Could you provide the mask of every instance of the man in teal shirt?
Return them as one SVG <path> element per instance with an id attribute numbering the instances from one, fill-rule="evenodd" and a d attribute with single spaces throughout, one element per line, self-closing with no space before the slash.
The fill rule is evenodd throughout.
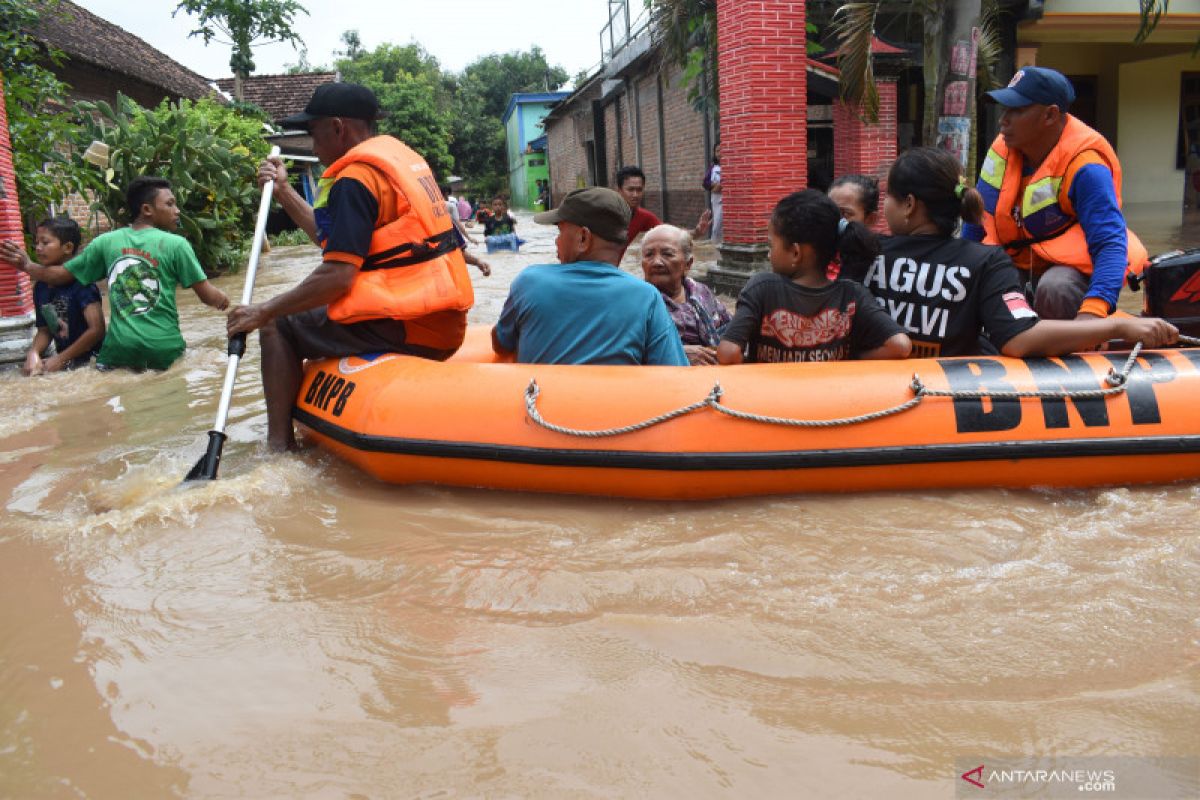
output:
<path id="1" fill-rule="evenodd" d="M 535 215 L 534 222 L 558 225 L 557 251 L 560 264 L 533 265 L 521 272 L 513 282 L 497 324 L 492 331 L 493 349 L 502 356 L 514 355 L 520 363 L 688 365 L 678 332 L 656 288 L 618 268 L 630 217 L 629 205 L 615 191 L 597 187 L 571 191 L 556 210 Z"/>

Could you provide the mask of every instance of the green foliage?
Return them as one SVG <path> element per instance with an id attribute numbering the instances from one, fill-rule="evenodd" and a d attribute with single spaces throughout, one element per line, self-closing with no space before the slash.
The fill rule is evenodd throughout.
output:
<path id="1" fill-rule="evenodd" d="M 238 268 L 244 240 L 252 235 L 259 194 L 256 181 L 257 165 L 268 152 L 259 118 L 247 117 L 210 100 L 163 103 L 154 110 L 144 109 L 120 94 L 115 109 L 103 102 L 77 104 L 77 110 L 85 113 L 75 141 L 78 151 L 95 139 L 109 146 L 109 164 L 105 171 L 92 167 L 93 208 L 116 223 L 129 222 L 124 194 L 129 183 L 138 175 L 158 175 L 171 181 L 181 212 L 180 232 L 193 246 L 203 266 L 212 272 Z"/>
<path id="2" fill-rule="evenodd" d="M 1134 44 L 1142 44 L 1146 42 L 1156 28 L 1162 16 L 1168 13 L 1170 0 L 1138 0 L 1139 8 L 1139 27 L 1134 39 Z M 1193 47 L 1192 56 L 1200 55 L 1200 37 L 1198 37 Z"/>
<path id="3" fill-rule="evenodd" d="M 341 51 L 334 51 L 334 55 L 340 56 L 353 61 L 365 52 L 361 40 L 361 36 L 357 30 L 347 30 L 342 33 L 340 40 L 346 48 Z"/>
<path id="4" fill-rule="evenodd" d="M 235 75 L 243 78 L 251 74 L 255 68 L 252 58 L 253 45 L 271 42 L 287 42 L 300 46 L 302 42 L 292 29 L 296 13 L 309 13 L 297 0 L 180 0 L 172 16 L 182 11 L 197 17 L 197 27 L 188 35 L 201 37 L 207 46 L 219 34 L 229 41 L 222 42 L 233 46 L 229 67 Z"/>
<path id="5" fill-rule="evenodd" d="M 0 0 L 0 71 L 3 75 L 4 92 L 20 207 L 23 217 L 42 216 L 52 204 L 57 204 L 85 183 L 88 172 L 70 161 L 61 144 L 71 139 L 74 129 L 73 119 L 67 114 L 47 113 L 47 108 L 66 103 L 67 87 L 56 78 L 50 67 L 61 60 L 61 53 L 47 52 L 27 33 L 37 21 L 37 13 L 26 0 Z M 48 12 L 57 11 L 52 5 L 44 8 Z"/>
<path id="6" fill-rule="evenodd" d="M 871 51 L 879 2 L 850 2 L 839 7 L 835 15 L 834 28 L 839 44 L 838 66 L 840 73 L 839 89 L 842 99 L 860 108 L 865 117 L 873 121 L 877 119 L 880 101 L 873 71 L 874 60 Z M 935 22 L 930 22 L 926 29 L 934 26 Z"/>
<path id="7" fill-rule="evenodd" d="M 379 100 L 384 116 L 379 123 L 380 131 L 400 138 L 424 157 L 436 175 L 448 176 L 454 165 L 449 146 L 451 135 L 449 98 L 437 60 L 416 44 L 402 46 L 383 44 L 372 51 L 366 51 L 357 46 L 354 32 L 347 32 L 342 38 L 354 56 L 341 59 L 336 63 L 344 81 L 363 84 L 372 89 Z"/>
<path id="8" fill-rule="evenodd" d="M 663 64 L 673 63 L 683 68 L 681 85 L 688 87 L 688 99 L 696 110 L 705 113 L 716 113 L 718 106 L 716 0 L 643 0 L 652 15 L 655 33 L 662 45 Z"/>
<path id="9" fill-rule="evenodd" d="M 233 112 L 242 117 L 256 119 L 261 122 L 271 122 L 270 118 L 267 112 L 260 106 L 252 102 L 235 100 L 225 106 L 228 110 Z"/>
<path id="10" fill-rule="evenodd" d="M 541 49 L 535 46 L 530 51 L 486 55 L 467 66 L 454 83 L 451 105 L 454 137 L 450 148 L 457 170 L 470 181 L 471 194 L 485 198 L 506 190 L 508 185 L 508 168 L 506 152 L 506 133 L 501 120 L 512 93 L 554 91 L 567 82 L 569 75 L 560 67 L 550 65 Z"/>
<path id="11" fill-rule="evenodd" d="M 285 63 L 285 70 L 287 74 L 304 74 L 316 72 L 326 72 L 331 70 L 327 67 L 322 65 L 315 65 L 310 62 L 307 48 L 302 47 L 299 51 L 298 60 L 294 63 Z"/>
<path id="12" fill-rule="evenodd" d="M 271 243 L 273 247 L 294 246 L 299 246 L 303 245 L 314 246 L 312 242 L 304 231 L 299 229 L 292 229 L 283 231 L 270 237 Z"/>

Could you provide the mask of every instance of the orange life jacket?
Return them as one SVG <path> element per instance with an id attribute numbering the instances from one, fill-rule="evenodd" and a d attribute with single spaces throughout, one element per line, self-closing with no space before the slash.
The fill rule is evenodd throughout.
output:
<path id="1" fill-rule="evenodd" d="M 328 317 L 342 324 L 382 318 L 411 320 L 442 311 L 466 311 L 473 305 L 473 290 L 464 259 L 442 196 L 429 166 L 415 151 L 391 136 L 377 136 L 357 145 L 327 168 L 322 178 L 323 192 L 316 205 L 322 205 L 329 188 L 343 170 L 352 163 L 365 163 L 382 173 L 397 194 L 398 218 L 373 230 L 368 254 L 353 280 L 349 291 L 328 306 Z"/>
<path id="2" fill-rule="evenodd" d="M 1122 170 L 1115 151 L 1103 136 L 1071 115 L 1067 115 L 1067 123 L 1057 144 L 1029 179 L 1022 194 L 1023 158 L 1019 151 L 1009 149 L 1000 135 L 994 141 L 981 169 L 978 187 L 984 199 L 985 244 L 1002 244 L 1019 267 L 1039 272 L 1052 265 L 1068 265 L 1089 275 L 1093 268 L 1084 233 L 1069 198 L 1070 187 L 1079 168 L 1090 163 L 1102 163 L 1112 172 L 1117 204 L 1121 205 Z M 1127 272 L 1141 273 L 1148 261 L 1148 253 L 1136 235 L 1127 229 Z"/>

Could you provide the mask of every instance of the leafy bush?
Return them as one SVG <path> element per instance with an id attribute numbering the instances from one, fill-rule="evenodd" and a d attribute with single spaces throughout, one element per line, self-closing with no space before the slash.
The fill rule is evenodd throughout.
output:
<path id="1" fill-rule="evenodd" d="M 304 231 L 299 229 L 289 229 L 273 235 L 269 237 L 273 246 L 292 246 L 307 245 L 315 247 Z"/>
<path id="2" fill-rule="evenodd" d="M 24 218 L 42 218 L 51 204 L 58 204 L 87 182 L 88 172 L 69 159 L 62 143 L 69 140 L 74 132 L 75 121 L 68 114 L 47 113 L 47 109 L 67 102 L 67 87 L 51 72 L 51 66 L 62 61 L 62 53 L 52 49 L 45 49 L 28 31 L 37 23 L 38 13 L 27 0 L 0 0 L 0 79 L 4 86 L 2 102 L 6 105 L 21 212 Z M 43 13 L 57 13 L 57 3 L 44 3 Z"/>
<path id="3" fill-rule="evenodd" d="M 173 104 L 165 101 L 152 111 L 119 94 L 116 109 L 104 102 L 77 104 L 77 110 L 85 113 L 75 144 L 80 152 L 93 140 L 103 141 L 110 148 L 108 169 L 93 168 L 94 209 L 106 215 L 116 225 L 130 222 L 125 206 L 125 188 L 138 175 L 158 175 L 171 181 L 181 212 L 180 232 L 192 244 L 202 265 L 209 273 L 233 270 L 239 266 L 244 240 L 251 236 L 260 193 L 256 181 L 257 165 L 270 149 L 262 137 L 262 121 L 239 114 L 211 100 Z"/>

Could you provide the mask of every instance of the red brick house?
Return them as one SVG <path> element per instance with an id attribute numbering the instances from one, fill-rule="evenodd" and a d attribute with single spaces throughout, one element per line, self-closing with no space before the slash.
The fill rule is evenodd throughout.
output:
<path id="1" fill-rule="evenodd" d="M 71 100 L 102 100 L 112 103 L 119 91 L 145 107 L 157 106 L 162 100 L 197 99 L 215 94 L 209 80 L 178 63 L 140 38 L 66 0 L 51 5 L 42 0 L 30 0 L 41 11 L 38 24 L 30 33 L 46 45 L 61 51 L 66 57 L 63 64 L 51 67 L 59 78 L 69 86 Z"/>

